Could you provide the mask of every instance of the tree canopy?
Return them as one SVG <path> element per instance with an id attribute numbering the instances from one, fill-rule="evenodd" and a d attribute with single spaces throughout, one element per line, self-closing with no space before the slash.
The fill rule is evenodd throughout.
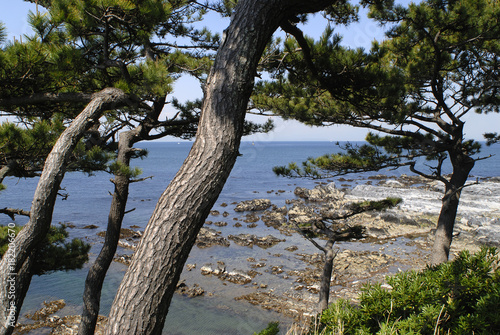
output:
<path id="1" fill-rule="evenodd" d="M 88 172 L 109 169 L 108 161 L 113 158 L 119 131 L 147 122 L 149 132 L 141 134 L 142 139 L 155 139 L 169 134 L 189 139 L 195 134 L 199 111 L 193 108 L 187 108 L 178 103 L 172 105 L 179 110 L 172 118 L 159 116 L 167 103 L 166 96 L 172 92 L 172 83 L 183 73 L 188 73 L 202 80 L 211 63 L 210 55 L 206 52 L 216 48 L 219 37 L 213 36 L 206 30 L 196 30 L 191 24 L 201 19 L 206 10 L 188 1 L 106 1 L 72 1 L 54 0 L 41 3 L 47 8 L 30 14 L 28 20 L 34 31 L 34 35 L 3 44 L 0 54 L 0 86 L 0 107 L 4 115 L 14 116 L 14 122 L 3 123 L 0 132 L 0 159 L 2 166 L 2 178 L 7 175 L 27 177 L 39 174 L 46 156 L 57 138 L 68 124 L 83 108 L 92 94 L 108 87 L 118 88 L 142 101 L 138 108 L 121 108 L 107 113 L 103 119 L 88 132 L 73 155 L 68 169 Z M 182 38 L 188 45 L 177 45 Z"/>

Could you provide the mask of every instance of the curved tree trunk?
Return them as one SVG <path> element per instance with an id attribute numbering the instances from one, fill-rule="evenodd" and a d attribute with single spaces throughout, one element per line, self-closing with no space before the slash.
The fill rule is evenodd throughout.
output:
<path id="1" fill-rule="evenodd" d="M 130 266 L 124 277 L 110 311 L 106 334 L 134 335 L 161 334 L 172 296 L 187 258 L 198 233 L 217 198 L 235 162 L 243 129 L 243 122 L 259 59 L 267 42 L 282 20 L 300 12 L 319 10 L 334 1 L 262 0 L 242 0 L 238 4 L 225 38 L 217 54 L 215 62 L 206 84 L 201 117 L 196 140 L 182 167 L 160 198 L 152 215 Z"/>
<path id="2" fill-rule="evenodd" d="M 32 276 L 31 269 L 39 242 L 46 236 L 51 224 L 53 209 L 58 191 L 65 172 L 65 162 L 88 127 L 98 119 L 103 111 L 115 104 L 125 102 L 127 97 L 121 90 L 108 88 L 98 93 L 94 94 L 91 101 L 81 113 L 76 117 L 68 128 L 62 133 L 46 159 L 43 171 L 37 186 L 31 208 L 29 221 L 19 233 L 13 243 L 0 262 L 0 280 L 2 284 L 0 288 L 0 334 L 10 334 L 17 319 Z"/>
<path id="3" fill-rule="evenodd" d="M 446 185 L 445 190 L 445 194 L 442 200 L 442 205 L 438 220 L 431 260 L 431 264 L 435 265 L 447 262 L 449 258 L 449 252 L 453 236 L 453 231 L 459 203 L 461 191 L 467 180 L 470 172 L 474 165 L 474 160 L 470 157 L 461 155 L 456 158 L 450 154 L 450 158 L 453 166 L 453 172 L 450 180 Z"/>

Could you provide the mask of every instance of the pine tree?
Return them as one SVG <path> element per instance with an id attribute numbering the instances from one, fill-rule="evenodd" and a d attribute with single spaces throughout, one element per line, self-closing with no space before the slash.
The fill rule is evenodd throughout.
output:
<path id="1" fill-rule="evenodd" d="M 0 96 L 0 108 L 9 115 L 15 116 L 21 125 L 6 124 L 2 143 L 7 148 L 3 152 L 2 177 L 9 175 L 28 177 L 39 175 L 54 144 L 69 124 L 87 103 L 93 100 L 93 93 L 108 87 L 113 87 L 126 94 L 133 103 L 121 103 L 119 108 L 111 109 L 85 133 L 84 138 L 71 150 L 71 157 L 66 160 L 64 170 L 79 170 L 91 173 L 100 169 L 114 174 L 115 191 L 109 217 L 105 244 L 96 264 L 89 270 L 84 297 L 84 315 L 79 332 L 85 333 L 92 332 L 99 309 L 100 287 L 115 250 L 128 196 L 128 185 L 136 180 L 137 174 L 129 168 L 130 160 L 145 153 L 132 147 L 139 141 L 156 139 L 169 135 L 190 139 L 196 133 L 200 102 L 180 104 L 174 98 L 171 105 L 179 111 L 173 118 L 160 118 L 172 89 L 172 84 L 182 73 L 188 73 L 203 82 L 212 61 L 212 51 L 217 48 L 219 37 L 210 33 L 207 29 L 197 30 L 191 24 L 200 20 L 206 11 L 203 6 L 191 1 L 168 1 L 164 0 L 134 1 L 113 0 L 101 1 L 48 0 L 37 3 L 46 7 L 47 11 L 30 14 L 30 22 L 35 31 L 35 37 L 27 37 L 25 42 L 18 41 L 8 44 L 0 51 L 0 61 L 4 62 L 0 78 L 6 89 Z M 245 133 L 267 131 L 272 128 L 269 123 L 262 126 L 246 123 Z M 15 215 L 26 211 L 12 209 L 5 214 Z M 24 149 L 33 148 L 36 155 L 32 155 Z M 33 225 L 48 225 L 41 221 Z M 22 299 L 16 303 L 20 309 Z M 40 134 L 33 134 L 36 128 Z M 14 132 L 20 136 L 11 136 Z"/>
<path id="2" fill-rule="evenodd" d="M 399 198 L 387 198 L 382 200 L 347 203 L 341 206 L 333 213 L 316 213 L 315 219 L 308 222 L 299 224 L 294 223 L 296 232 L 297 231 L 324 254 L 323 271 L 320 279 L 320 283 L 318 305 L 319 314 L 328 308 L 329 300 L 331 278 L 333 269 L 333 264 L 336 254 L 333 249 L 334 245 L 337 241 L 346 241 L 363 238 L 364 227 L 360 225 L 353 226 L 348 223 L 347 220 L 359 214 L 374 211 L 382 211 L 393 207 L 399 204 L 403 200 Z M 325 246 L 321 246 L 316 239 L 326 240 Z"/>
<path id="3" fill-rule="evenodd" d="M 343 174 L 352 172 L 375 171 L 385 167 L 409 166 L 414 173 L 444 183 L 445 191 L 436 231 L 432 263 L 447 261 L 460 194 L 476 161 L 485 158 L 479 155 L 481 147 L 479 143 L 466 138 L 465 117 L 470 114 L 498 112 L 500 95 L 498 90 L 500 33 L 497 22 L 500 6 L 497 1 L 454 1 L 429 0 L 407 6 L 393 6 L 392 1 L 381 1 L 371 7 L 370 16 L 382 23 L 391 24 L 386 41 L 374 44 L 370 52 L 342 47 L 332 28 L 328 28 L 317 43 L 305 36 L 293 25 L 288 31 L 294 36 L 286 41 L 281 51 L 287 55 L 280 64 L 273 81 L 261 84 L 252 100 L 256 108 L 314 125 L 345 124 L 374 130 L 366 138 L 368 144 L 360 147 L 348 146 L 345 152 L 307 160 L 302 167 L 295 164 L 277 168 L 276 172 L 284 175 L 318 177 L 327 174 Z M 454 170 L 448 177 L 443 172 L 443 165 L 449 159 Z M 417 162 L 420 156 L 433 166 L 428 170 Z"/>

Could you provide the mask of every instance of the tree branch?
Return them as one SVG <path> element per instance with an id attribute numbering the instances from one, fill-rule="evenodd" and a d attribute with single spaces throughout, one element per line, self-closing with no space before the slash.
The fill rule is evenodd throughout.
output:
<path id="1" fill-rule="evenodd" d="M 153 177 L 154 176 L 149 176 L 147 177 L 135 179 L 131 179 L 130 178 L 129 183 L 134 183 L 144 181 L 148 179 L 152 179 Z"/>
<path id="2" fill-rule="evenodd" d="M 37 93 L 27 96 L 19 97 L 15 97 L 0 99 L 0 104 L 3 108 L 8 107 L 17 106 L 34 105 L 42 103 L 56 103 L 69 102 L 82 103 L 91 102 L 93 94 L 85 93 L 75 92 L 73 93 Z"/>
<path id="3" fill-rule="evenodd" d="M 0 209 L 0 213 L 8 215 L 12 220 L 15 220 L 15 215 L 20 215 L 30 217 L 30 213 L 31 212 L 20 209 L 17 209 L 5 207 L 6 208 Z"/>
<path id="4" fill-rule="evenodd" d="M 312 238 L 305 233 L 296 222 L 294 222 L 295 228 L 296 231 L 300 234 L 306 239 L 311 242 L 314 246 L 323 252 L 326 253 L 327 251 Z"/>

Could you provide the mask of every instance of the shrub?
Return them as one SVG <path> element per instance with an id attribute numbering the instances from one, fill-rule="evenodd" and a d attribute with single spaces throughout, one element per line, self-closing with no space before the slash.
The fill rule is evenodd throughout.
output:
<path id="1" fill-rule="evenodd" d="M 385 289 L 379 284 L 368 284 L 362 288 L 359 306 L 354 306 L 345 300 L 338 300 L 327 309 L 320 317 L 321 331 L 327 334 L 457 334 L 496 334 L 500 328 L 500 285 L 499 254 L 495 248 L 484 248 L 473 256 L 467 251 L 462 251 L 454 261 L 431 267 L 419 272 L 413 271 L 404 272 L 387 278 L 387 283 L 393 287 L 389 290 Z"/>
<path id="2" fill-rule="evenodd" d="M 270 322 L 267 327 L 263 330 L 258 333 L 254 333 L 254 335 L 277 335 L 279 332 L 279 323 L 277 322 Z"/>

